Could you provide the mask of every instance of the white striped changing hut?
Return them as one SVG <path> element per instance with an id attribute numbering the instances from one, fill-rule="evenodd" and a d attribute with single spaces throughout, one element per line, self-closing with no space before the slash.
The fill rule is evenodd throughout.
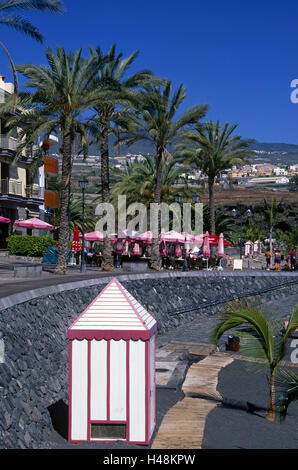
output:
<path id="1" fill-rule="evenodd" d="M 69 349 L 69 442 L 92 441 L 112 442 L 116 440 L 122 440 L 129 443 L 149 444 L 156 422 L 156 399 L 155 356 L 157 323 L 154 318 L 114 277 L 88 307 L 81 314 L 68 329 Z"/>

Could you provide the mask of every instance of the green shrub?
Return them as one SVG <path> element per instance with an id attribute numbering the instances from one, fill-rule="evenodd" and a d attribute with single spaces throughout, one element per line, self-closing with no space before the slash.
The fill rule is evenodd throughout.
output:
<path id="1" fill-rule="evenodd" d="M 7 245 L 9 252 L 9 254 L 14 255 L 40 257 L 46 252 L 49 246 L 55 246 L 57 242 L 53 240 L 47 236 L 41 236 L 19 235 L 12 235 L 7 238 Z"/>

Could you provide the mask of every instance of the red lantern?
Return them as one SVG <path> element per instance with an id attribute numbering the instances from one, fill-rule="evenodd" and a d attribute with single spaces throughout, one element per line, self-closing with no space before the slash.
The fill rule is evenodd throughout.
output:
<path id="1" fill-rule="evenodd" d="M 44 142 L 43 140 L 42 147 L 44 151 L 48 151 L 50 147 L 50 143 L 49 142 L 45 140 Z"/>

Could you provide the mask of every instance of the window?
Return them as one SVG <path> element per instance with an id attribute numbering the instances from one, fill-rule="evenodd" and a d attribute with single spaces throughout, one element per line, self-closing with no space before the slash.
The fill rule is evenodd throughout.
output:
<path id="1" fill-rule="evenodd" d="M 91 439 L 126 439 L 126 424 L 120 424 L 114 423 L 116 424 L 106 423 L 92 423 L 91 426 Z"/>

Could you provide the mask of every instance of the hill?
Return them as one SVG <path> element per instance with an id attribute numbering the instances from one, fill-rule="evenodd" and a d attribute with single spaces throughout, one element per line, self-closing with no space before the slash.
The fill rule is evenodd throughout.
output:
<path id="1" fill-rule="evenodd" d="M 271 163 L 275 165 L 286 166 L 296 164 L 298 164 L 298 145 L 285 143 L 266 143 L 258 142 L 250 147 L 256 152 L 251 158 L 251 162 L 267 163 Z M 110 153 L 111 157 L 130 154 L 136 155 L 141 154 L 154 154 L 154 147 L 148 142 L 145 141 L 136 143 L 130 147 L 124 146 L 119 147 L 115 145 L 116 141 L 114 137 L 110 137 Z M 100 154 L 99 149 L 97 145 L 90 145 L 88 154 L 91 156 L 95 156 Z M 54 144 L 51 147 L 51 153 L 59 153 L 59 146 Z M 169 151 L 174 151 L 170 147 Z"/>

